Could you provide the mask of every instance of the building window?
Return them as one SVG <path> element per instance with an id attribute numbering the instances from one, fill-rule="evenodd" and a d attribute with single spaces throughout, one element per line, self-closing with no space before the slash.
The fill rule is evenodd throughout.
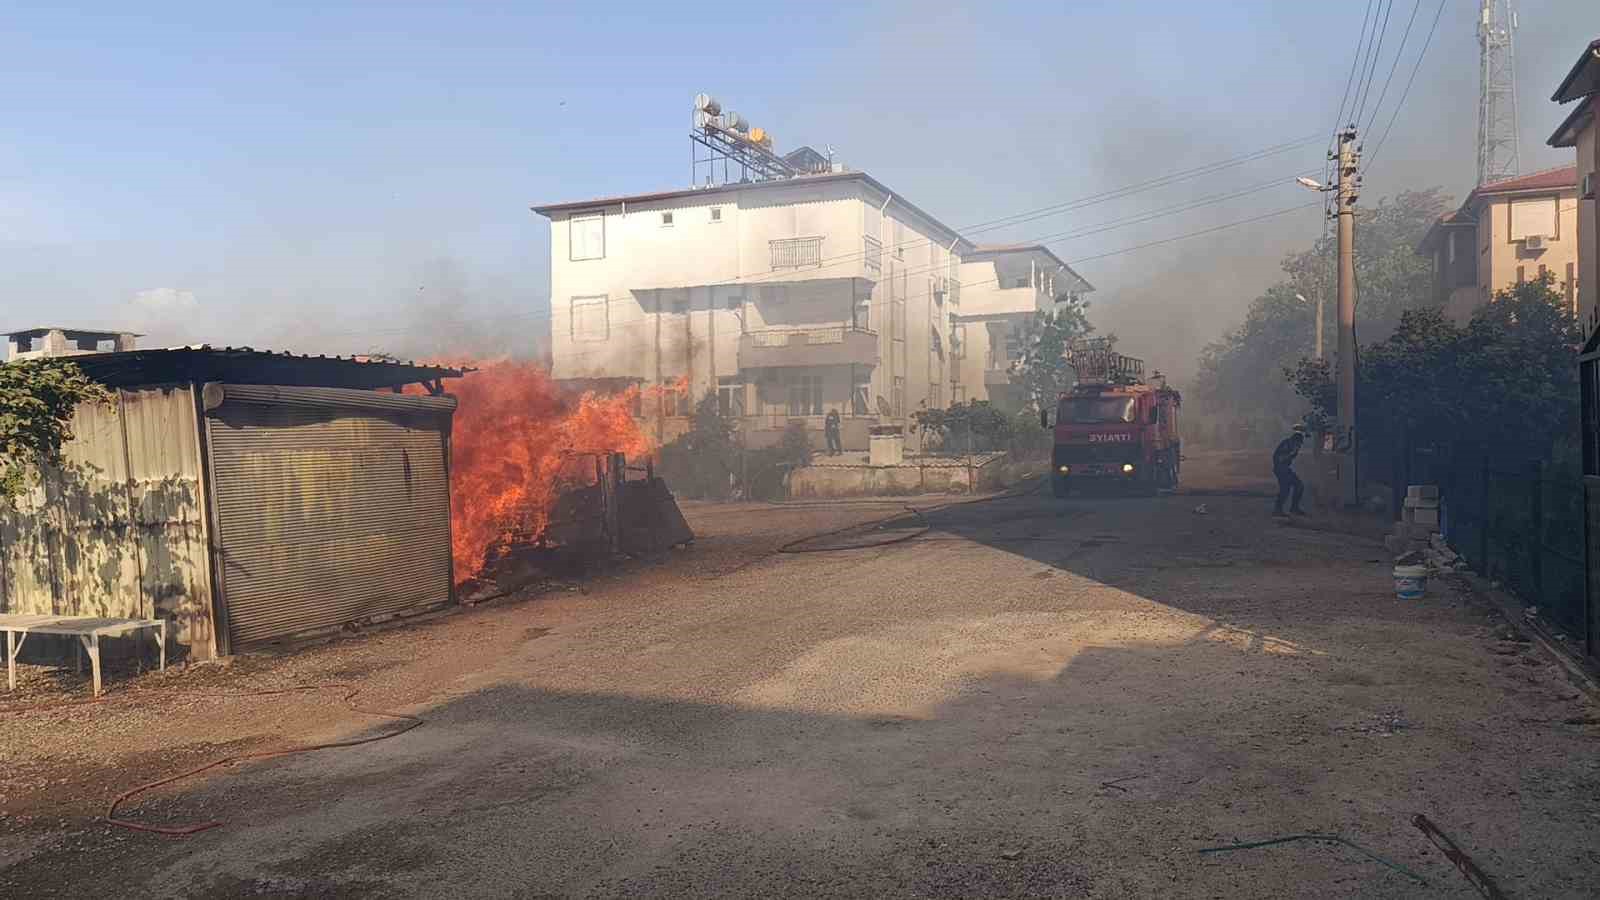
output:
<path id="1" fill-rule="evenodd" d="M 674 223 L 674 214 L 671 212 L 661 212 L 661 227 L 672 227 Z"/>
<path id="2" fill-rule="evenodd" d="M 719 207 L 711 207 L 709 211 L 709 220 L 713 223 L 718 223 L 722 221 L 722 209 Z"/>
<path id="3" fill-rule="evenodd" d="M 1516 266 L 1516 283 L 1521 286 L 1526 280 L 1526 266 Z"/>
<path id="4" fill-rule="evenodd" d="M 1017 288 L 1026 288 L 1030 286 L 1028 276 L 1022 276 L 1014 279 L 1012 287 Z"/>
<path id="5" fill-rule="evenodd" d="M 729 311 L 737 311 L 741 309 L 743 300 L 742 297 L 728 297 L 725 301 L 726 309 Z"/>
<path id="6" fill-rule="evenodd" d="M 687 314 L 689 310 L 689 302 L 687 298 L 677 299 L 673 301 L 672 310 L 674 314 Z"/>
<path id="7" fill-rule="evenodd" d="M 599 259 L 605 256 L 604 214 L 568 218 L 568 225 L 570 242 L 569 259 L 573 261 Z"/>
<path id="8" fill-rule="evenodd" d="M 823 415 L 822 390 L 822 377 L 818 375 L 796 375 L 791 377 L 788 387 L 788 414 L 792 416 Z"/>
<path id="9" fill-rule="evenodd" d="M 723 418 L 742 417 L 745 413 L 745 387 L 736 376 L 718 376 L 718 407 L 719 413 Z"/>
<path id="10" fill-rule="evenodd" d="M 609 339 L 608 298 L 604 296 L 592 296 L 590 297 L 572 297 L 570 303 L 570 336 L 574 342 L 599 342 Z"/>
<path id="11" fill-rule="evenodd" d="M 901 376 L 895 376 L 892 381 L 891 395 L 890 400 L 892 415 L 897 416 L 903 416 L 905 407 L 905 378 Z"/>
<path id="12" fill-rule="evenodd" d="M 1557 234 L 1557 199 L 1553 197 L 1512 200 L 1509 206 L 1509 241 L 1514 242 L 1522 241 L 1529 237 L 1545 237 L 1554 238 Z"/>

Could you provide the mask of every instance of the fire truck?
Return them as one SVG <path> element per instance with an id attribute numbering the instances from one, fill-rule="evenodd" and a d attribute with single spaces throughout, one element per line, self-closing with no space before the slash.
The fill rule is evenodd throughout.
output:
<path id="1" fill-rule="evenodd" d="M 1078 377 L 1074 388 L 1060 394 L 1055 415 L 1051 475 L 1052 494 L 1065 498 L 1073 488 L 1094 484 L 1121 487 L 1149 494 L 1177 487 L 1181 460 L 1178 413 L 1182 401 L 1179 392 L 1166 386 L 1165 379 L 1158 371 L 1146 382 L 1143 361 L 1116 352 L 1107 338 L 1075 341 L 1065 356 Z M 1048 409 L 1041 412 L 1041 425 L 1052 427 Z"/>

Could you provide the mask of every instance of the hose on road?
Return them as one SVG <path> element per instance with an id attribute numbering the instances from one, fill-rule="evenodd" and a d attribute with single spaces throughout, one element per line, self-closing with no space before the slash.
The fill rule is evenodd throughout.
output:
<path id="1" fill-rule="evenodd" d="M 181 826 L 155 826 L 118 818 L 117 813 L 120 806 L 132 798 L 150 790 L 218 768 L 252 760 L 261 760 L 322 750 L 359 746 L 397 737 L 423 724 L 424 720 L 417 716 L 384 712 L 357 707 L 352 702 L 362 688 L 332 682 L 328 684 L 265 691 L 198 695 L 235 697 L 255 696 L 346 688 L 352 688 L 341 698 L 354 712 L 401 722 L 399 727 L 378 735 L 281 749 L 237 754 L 214 760 L 204 765 L 124 791 L 111 801 L 103 817 L 108 824 L 131 830 L 170 836 L 189 836 L 221 826 L 225 822 L 216 820 Z"/>
<path id="2" fill-rule="evenodd" d="M 1414 871 L 1341 836 L 1333 834 L 1307 833 L 1289 835 L 1263 840 L 1213 847 L 1202 848 L 1197 851 L 1201 855 L 1259 848 L 1304 840 L 1337 843 L 1351 848 L 1379 863 L 1409 877 L 1425 886 L 1429 884 L 1425 878 Z"/>

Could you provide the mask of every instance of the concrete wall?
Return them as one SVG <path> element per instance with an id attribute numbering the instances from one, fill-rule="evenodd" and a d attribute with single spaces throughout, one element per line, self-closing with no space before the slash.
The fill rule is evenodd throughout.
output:
<path id="1" fill-rule="evenodd" d="M 1600 311 L 1600 205 L 1593 198 L 1578 201 L 1579 275 L 1579 314 L 1587 335 L 1594 330 L 1597 315 Z M 1600 127 L 1596 123 L 1600 118 L 1600 95 L 1587 99 L 1596 116 L 1577 139 L 1577 159 L 1578 179 L 1581 186 L 1586 174 L 1591 176 L 1591 183 L 1600 185 Z"/>
<path id="2" fill-rule="evenodd" d="M 66 465 L 44 472 L 40 482 L 9 510 L 0 509 L 0 612 L 171 619 L 179 641 L 200 657 L 215 653 L 207 530 L 194 392 L 187 386 L 120 390 L 111 404 L 80 406 L 73 421 L 74 439 L 63 448 Z"/>
<path id="3" fill-rule="evenodd" d="M 964 464 L 918 466 L 911 463 L 899 466 L 841 465 L 818 465 L 802 467 L 790 474 L 790 497 L 830 498 L 834 497 L 906 495 L 924 493 L 969 493 L 996 490 L 1003 486 L 1005 467 L 1004 454 L 993 454 L 970 468 Z"/>

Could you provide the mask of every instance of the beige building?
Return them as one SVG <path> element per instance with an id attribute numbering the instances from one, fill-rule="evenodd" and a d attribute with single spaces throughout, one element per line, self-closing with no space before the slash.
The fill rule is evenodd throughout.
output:
<path id="1" fill-rule="evenodd" d="M 686 393 L 652 392 L 640 412 L 665 440 L 684 430 L 692 404 L 713 392 L 726 414 L 738 416 L 751 447 L 774 443 L 790 421 L 802 421 L 819 434 L 827 411 L 841 413 L 846 447 L 865 448 L 867 426 L 885 418 L 901 422 L 920 406 L 943 407 L 965 389 L 951 331 L 962 308 L 961 259 L 973 249 L 959 234 L 863 172 L 843 172 L 535 206 L 551 225 L 552 372 L 557 379 L 623 379 L 648 386 L 688 385 Z"/>
<path id="2" fill-rule="evenodd" d="M 953 393 L 951 398 L 985 400 L 1007 411 L 1020 411 L 1026 404 L 1015 370 L 1025 348 L 1028 329 L 1038 315 L 1052 310 L 1059 298 L 1083 296 L 1094 288 L 1044 245 L 1036 244 L 978 246 L 961 259 L 962 302 L 954 323 L 960 348 L 958 377 L 960 394 Z"/>
<path id="3" fill-rule="evenodd" d="M 1551 146 L 1574 148 L 1576 153 L 1577 212 L 1579 241 L 1578 282 L 1578 309 L 1585 336 L 1589 337 L 1600 323 L 1600 210 L 1596 201 L 1596 189 L 1600 180 L 1600 128 L 1595 124 L 1600 112 L 1600 38 L 1590 43 L 1551 98 L 1558 103 L 1578 102 L 1548 142 Z"/>
<path id="4" fill-rule="evenodd" d="M 138 334 L 129 332 L 51 327 L 36 327 L 6 333 L 7 361 L 81 355 L 90 353 L 127 351 L 136 349 Z"/>
<path id="5" fill-rule="evenodd" d="M 1548 272 L 1554 275 L 1556 287 L 1576 311 L 1578 290 L 1583 281 L 1578 270 L 1579 218 L 1577 173 L 1573 167 L 1563 167 L 1484 185 L 1474 190 L 1457 210 L 1442 217 L 1426 233 L 1417 251 L 1433 259 L 1433 298 L 1454 321 L 1465 322 L 1476 308 L 1490 301 L 1494 293 Z"/>

